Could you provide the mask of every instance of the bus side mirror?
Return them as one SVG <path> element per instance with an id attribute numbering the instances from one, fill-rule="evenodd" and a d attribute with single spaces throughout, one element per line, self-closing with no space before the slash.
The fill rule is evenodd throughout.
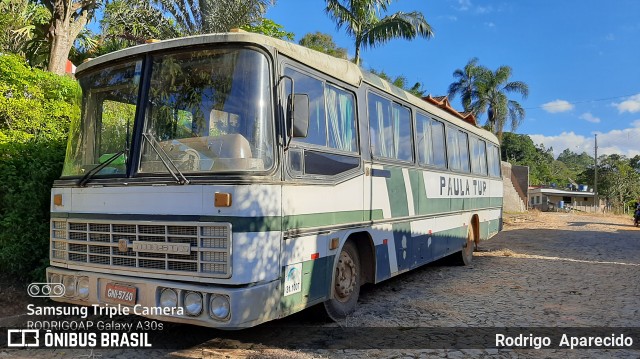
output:
<path id="1" fill-rule="evenodd" d="M 309 106 L 309 96 L 306 94 L 294 94 L 292 101 L 290 95 L 290 102 L 291 106 L 290 111 L 290 117 L 292 129 L 292 138 L 307 138 L 308 133 L 310 113 Z"/>

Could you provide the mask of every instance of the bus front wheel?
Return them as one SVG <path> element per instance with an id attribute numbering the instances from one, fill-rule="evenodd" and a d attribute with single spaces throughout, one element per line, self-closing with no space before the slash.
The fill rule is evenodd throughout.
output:
<path id="1" fill-rule="evenodd" d="M 343 247 L 337 259 L 335 270 L 335 275 L 332 287 L 331 298 L 323 303 L 328 316 L 335 321 L 345 318 L 348 315 L 355 311 L 359 295 L 361 282 L 360 263 L 357 249 L 353 242 L 349 241 Z"/>

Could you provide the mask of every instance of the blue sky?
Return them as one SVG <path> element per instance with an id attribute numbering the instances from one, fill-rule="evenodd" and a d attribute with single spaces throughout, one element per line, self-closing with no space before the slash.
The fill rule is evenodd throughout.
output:
<path id="1" fill-rule="evenodd" d="M 383 70 L 392 76 L 405 75 L 410 82 L 419 81 L 430 95 L 445 95 L 455 69 L 463 67 L 471 57 L 478 57 L 481 64 L 493 70 L 504 64 L 513 68 L 512 79 L 527 82 L 530 94 L 527 99 L 512 95 L 527 111 L 527 116 L 516 132 L 529 135 L 537 143 L 553 148 L 556 155 L 566 148 L 579 153 L 585 151 L 593 155 L 594 134 L 598 134 L 598 154 L 616 153 L 629 156 L 640 155 L 640 2 L 635 0 L 613 0 L 608 2 L 591 0 L 490 1 L 486 0 L 397 0 L 389 11 L 421 11 L 436 33 L 434 39 L 395 40 L 374 49 L 363 49 L 363 67 Z M 339 30 L 324 12 L 324 0 L 278 0 L 266 16 L 296 35 L 296 42 L 307 33 L 319 31 L 331 34 L 338 46 L 347 48 L 350 54 L 354 53 L 353 43 L 343 30 Z M 462 108 L 457 98 L 453 107 Z"/>

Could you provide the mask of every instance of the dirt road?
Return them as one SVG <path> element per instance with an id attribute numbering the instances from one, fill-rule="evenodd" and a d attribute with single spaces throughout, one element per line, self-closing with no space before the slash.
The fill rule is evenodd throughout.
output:
<path id="1" fill-rule="evenodd" d="M 639 358 L 640 351 L 633 349 L 570 350 L 566 349 L 490 349 L 469 345 L 462 349 L 426 349 L 411 339 L 411 331 L 390 336 L 401 328 L 454 328 L 457 341 L 468 339 L 472 344 L 483 328 L 501 327 L 526 329 L 533 327 L 581 327 L 596 330 L 601 327 L 640 328 L 640 229 L 632 227 L 630 219 L 625 217 L 534 212 L 526 215 L 512 215 L 505 218 L 505 230 L 492 239 L 481 244 L 472 265 L 466 267 L 439 265 L 431 265 L 399 276 L 378 285 L 364 288 L 358 308 L 354 314 L 338 325 L 315 319 L 311 313 L 293 316 L 277 322 L 280 332 L 264 326 L 238 332 L 228 333 L 187 326 L 171 327 L 172 334 L 163 339 L 166 349 L 138 350 L 95 350 L 92 354 L 107 358 L 140 358 L 164 356 L 188 358 L 216 357 L 336 358 L 340 357 L 399 358 L 445 357 L 450 358 L 481 357 L 603 357 Z M 1 349 L 0 359 L 28 357 L 88 358 L 89 350 L 46 351 L 42 350 L 13 350 Z M 361 333 L 350 345 L 336 335 L 336 327 L 346 334 Z M 376 342 L 376 337 L 391 338 L 391 342 Z M 451 339 L 452 332 L 445 332 L 445 341 Z M 363 345 L 362 340 L 370 342 L 370 346 Z"/>

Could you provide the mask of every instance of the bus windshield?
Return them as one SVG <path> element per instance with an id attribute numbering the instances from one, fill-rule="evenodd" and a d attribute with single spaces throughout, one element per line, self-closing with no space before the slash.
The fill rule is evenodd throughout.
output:
<path id="1" fill-rule="evenodd" d="M 132 172 L 143 175 L 164 175 L 170 172 L 167 161 L 184 173 L 201 174 L 220 172 L 266 171 L 274 165 L 273 125 L 271 104 L 272 100 L 269 65 L 266 56 L 254 50 L 225 48 L 184 51 L 160 54 L 151 57 L 150 67 L 149 88 L 143 104 L 138 97 L 141 61 L 134 61 L 92 73 L 80 79 L 83 90 L 83 114 L 80 126 L 70 140 L 63 176 L 80 176 L 110 159 L 110 163 L 98 171 L 97 175 L 123 175 L 127 173 L 126 166 L 130 165 L 129 156 L 140 156 L 139 167 Z M 133 136 L 133 124 L 137 106 L 144 106 L 144 124 L 135 128 L 142 128 L 140 153 L 134 154 L 128 150 Z M 124 150 L 122 157 L 113 159 L 114 154 Z"/>

